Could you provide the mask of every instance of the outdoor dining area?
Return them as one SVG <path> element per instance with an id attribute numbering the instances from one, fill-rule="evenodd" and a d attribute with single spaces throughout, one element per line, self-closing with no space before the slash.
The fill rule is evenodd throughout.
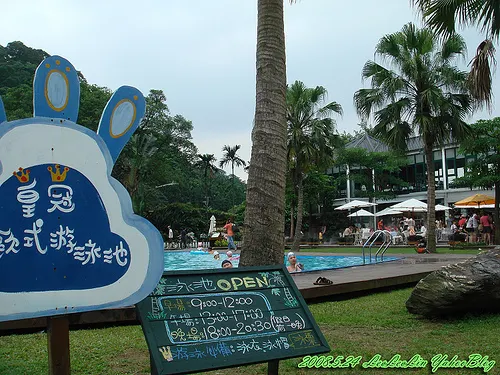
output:
<path id="1" fill-rule="evenodd" d="M 428 210 L 427 203 L 412 198 L 377 211 L 377 203 L 359 200 L 354 200 L 336 208 L 335 210 L 351 212 L 346 216 L 352 221 L 343 231 L 338 234 L 338 245 L 363 245 L 377 229 L 390 232 L 392 245 L 415 245 L 426 239 L 425 215 Z M 482 194 L 476 194 L 455 203 L 453 208 L 438 203 L 435 207 L 435 212 L 441 212 L 448 211 L 454 209 L 493 209 L 495 201 L 493 197 Z M 436 242 L 447 242 L 457 239 L 461 241 L 461 237 L 454 236 L 458 229 L 454 224 L 454 216 L 448 214 L 444 220 L 436 220 Z M 469 240 L 466 235 L 464 241 Z"/>

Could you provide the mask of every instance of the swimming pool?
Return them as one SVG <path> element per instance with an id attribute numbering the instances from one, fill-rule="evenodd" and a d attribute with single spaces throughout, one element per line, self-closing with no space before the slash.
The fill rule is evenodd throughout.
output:
<path id="1" fill-rule="evenodd" d="M 176 251 L 166 251 L 164 257 L 164 267 L 165 271 L 178 270 L 203 269 L 210 269 L 221 268 L 221 263 L 226 257 L 225 253 L 221 251 L 221 259 L 218 261 L 213 259 L 213 255 L 208 254 L 192 254 L 187 251 L 182 252 Z M 297 255 L 297 261 L 304 265 L 304 272 L 351 267 L 356 266 L 363 265 L 363 260 L 361 256 L 321 256 Z M 382 261 L 375 262 L 372 255 L 372 262 L 370 263 L 368 257 L 365 257 L 366 264 L 381 263 Z M 384 257 L 384 262 L 400 259 L 395 257 Z M 232 260 L 233 266 L 238 267 L 239 260 Z"/>

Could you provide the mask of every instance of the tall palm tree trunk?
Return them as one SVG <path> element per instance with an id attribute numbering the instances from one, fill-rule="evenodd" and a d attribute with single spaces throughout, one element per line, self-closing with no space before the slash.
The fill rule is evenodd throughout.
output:
<path id="1" fill-rule="evenodd" d="M 232 167 L 232 189 L 231 187 L 232 193 L 232 207 L 234 207 L 235 194 L 234 187 L 234 176 L 235 178 L 234 171 L 234 160 L 231 165 Z"/>
<path id="2" fill-rule="evenodd" d="M 425 152 L 427 172 L 427 183 L 428 187 L 427 194 L 427 202 L 428 206 L 427 219 L 427 247 L 428 251 L 432 252 L 436 252 L 436 233 L 435 210 L 435 171 L 433 157 L 433 152 L 432 145 L 425 145 Z"/>
<path id="3" fill-rule="evenodd" d="M 296 252 L 300 251 L 300 245 L 302 234 L 301 227 L 302 229 L 303 213 L 303 183 L 302 179 L 299 179 L 297 189 L 297 216 L 294 239 L 292 247 L 292 251 Z"/>
<path id="4" fill-rule="evenodd" d="M 290 209 L 290 233 L 289 237 L 292 238 L 294 237 L 294 206 L 292 201 Z"/>
<path id="5" fill-rule="evenodd" d="M 256 99 L 254 127 L 252 133 L 252 148 L 247 187 L 247 202 L 244 226 L 244 245 L 240 260 L 241 266 L 277 264 L 283 264 L 286 170 L 286 65 L 283 8 L 283 0 L 258 0 L 257 50 L 256 57 Z"/>
<path id="6" fill-rule="evenodd" d="M 494 242 L 492 242 L 496 245 L 500 244 L 500 212 L 499 208 L 500 196 L 500 183 L 496 182 L 494 188 L 495 186 L 495 203 L 493 220 L 494 226 L 494 239 L 493 237 Z"/>

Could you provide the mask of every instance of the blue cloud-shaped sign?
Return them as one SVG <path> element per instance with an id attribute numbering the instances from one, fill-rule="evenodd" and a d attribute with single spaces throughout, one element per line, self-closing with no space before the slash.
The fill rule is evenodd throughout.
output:
<path id="1" fill-rule="evenodd" d="M 34 83 L 34 118 L 7 122 L 3 105 L 0 99 L 0 321 L 54 315 L 130 305 L 142 300 L 154 289 L 163 272 L 163 241 L 159 232 L 146 220 L 134 214 L 129 196 L 125 188 L 110 176 L 113 166 L 121 151 L 136 129 L 145 111 L 144 96 L 135 88 L 124 86 L 117 90 L 108 103 L 101 118 L 97 134 L 76 123 L 79 104 L 79 82 L 75 68 L 63 57 L 53 56 L 43 61 L 36 71 Z"/>

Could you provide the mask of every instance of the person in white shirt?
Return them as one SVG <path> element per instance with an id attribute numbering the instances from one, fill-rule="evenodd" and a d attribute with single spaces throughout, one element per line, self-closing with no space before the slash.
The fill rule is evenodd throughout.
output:
<path id="1" fill-rule="evenodd" d="M 408 226 L 411 227 L 415 227 L 415 220 L 413 218 L 409 218 L 408 221 Z"/>
<path id="2" fill-rule="evenodd" d="M 475 214 L 474 214 L 470 216 L 466 224 L 466 230 L 468 234 L 468 241 L 471 243 L 475 243 L 476 241 L 476 237 L 475 228 L 477 228 L 478 227 L 477 220 L 474 219 Z"/>
<path id="3" fill-rule="evenodd" d="M 452 234 L 456 233 L 458 230 L 458 226 L 456 225 L 456 221 L 453 221 L 452 226 L 451 224 L 451 228 Z"/>
<path id="4" fill-rule="evenodd" d="M 171 247 L 173 243 L 173 240 L 174 236 L 173 231 L 170 226 L 170 225 L 167 227 L 168 231 L 168 247 Z"/>
<path id="5" fill-rule="evenodd" d="M 420 229 L 421 235 L 421 236 L 425 238 L 426 236 L 426 228 L 423 224 Z"/>

